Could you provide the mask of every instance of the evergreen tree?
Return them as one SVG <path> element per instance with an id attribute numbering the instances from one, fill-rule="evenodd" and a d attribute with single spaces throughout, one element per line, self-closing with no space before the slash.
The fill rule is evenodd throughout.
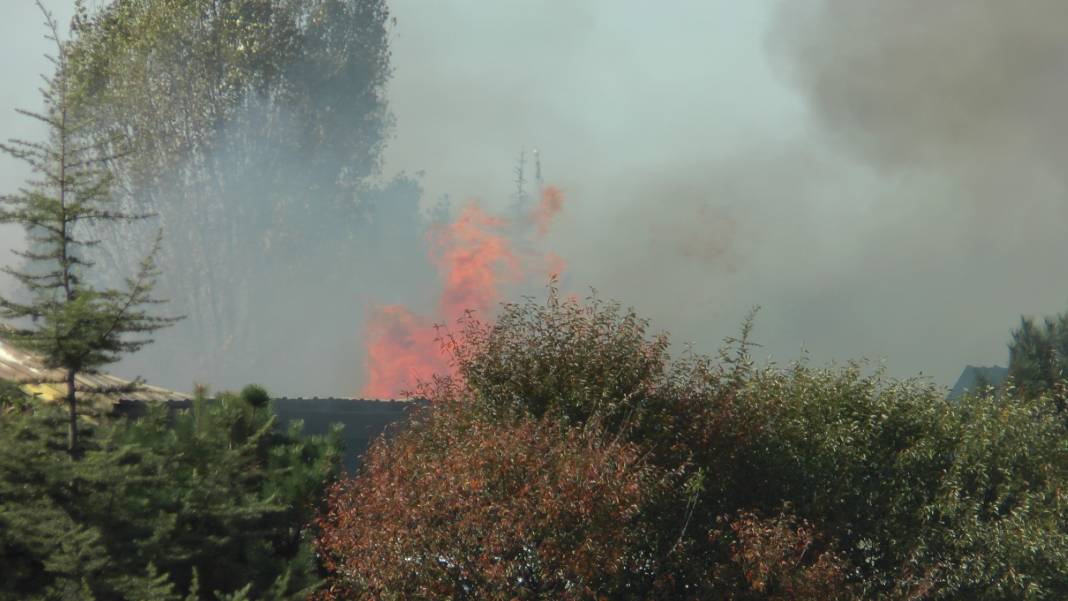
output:
<path id="1" fill-rule="evenodd" d="M 1065 362 L 1068 357 L 1068 314 L 1057 314 L 1056 316 L 1045 318 L 1040 326 L 1034 319 L 1022 317 L 1020 327 L 1012 332 L 1012 339 L 1009 345 L 1010 356 L 1009 367 L 1009 374 L 1018 390 L 1024 395 L 1033 396 L 1044 393 L 1055 395 L 1063 386 L 1064 379 L 1067 375 Z M 1063 399 L 1057 397 L 1058 404 L 1063 405 Z"/>
<path id="2" fill-rule="evenodd" d="M 269 403 L 257 411 L 240 395 L 223 392 L 210 402 L 200 396 L 191 411 L 172 413 L 156 405 L 142 419 L 102 418 L 83 428 L 79 462 L 67 461 L 65 450 L 65 413 L 61 407 L 31 399 L 0 417 L 0 598 L 0 601 L 36 599 L 72 599 L 170 601 L 262 599 L 291 601 L 305 598 L 320 584 L 309 525 L 337 474 L 341 449 L 337 430 L 327 436 L 304 436 L 297 423 L 282 431 Z M 0 398 L 14 395 L 9 406 L 19 405 L 18 392 L 0 390 Z"/>
<path id="3" fill-rule="evenodd" d="M 0 197 L 0 222 L 22 224 L 26 230 L 30 249 L 15 252 L 26 261 L 22 269 L 3 268 L 25 287 L 28 300 L 0 296 L 0 316 L 15 321 L 0 331 L 0 338 L 42 359 L 45 368 L 63 373 L 62 381 L 46 381 L 65 385 L 68 411 L 67 453 L 76 457 L 78 447 L 78 374 L 89 374 L 150 342 L 145 335 L 175 322 L 175 318 L 152 316 L 146 306 L 161 302 L 151 295 L 158 274 L 153 260 L 162 239 L 157 233 L 155 245 L 123 288 L 96 288 L 89 284 L 85 274 L 95 264 L 86 257 L 86 250 L 102 242 L 85 234 L 91 224 L 132 222 L 148 216 L 117 210 L 112 203 L 110 174 L 105 166 L 116 156 L 100 153 L 100 146 L 87 135 L 91 125 L 72 110 L 77 92 L 71 81 L 67 45 L 60 40 L 56 21 L 38 0 L 48 28 L 47 38 L 56 44 L 55 72 L 43 91 L 44 112 L 18 111 L 43 123 L 49 131 L 46 142 L 12 140 L 0 149 L 29 165 L 36 177 L 16 193 Z"/>

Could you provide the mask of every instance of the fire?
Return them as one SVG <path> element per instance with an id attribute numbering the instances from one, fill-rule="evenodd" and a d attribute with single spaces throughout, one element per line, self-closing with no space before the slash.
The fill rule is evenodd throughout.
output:
<path id="1" fill-rule="evenodd" d="M 468 310 L 487 312 L 499 303 L 501 283 L 522 280 L 522 268 L 510 242 L 502 233 L 508 225 L 506 220 L 489 215 L 473 203 L 469 203 L 454 222 L 431 231 L 430 235 L 433 251 L 432 259 L 445 280 L 439 303 L 440 316 L 452 321 Z"/>
<path id="2" fill-rule="evenodd" d="M 559 188 L 550 185 L 546 187 L 542 193 L 541 199 L 537 208 L 531 215 L 531 219 L 537 227 L 538 234 L 543 237 L 549 232 L 553 218 L 563 209 L 563 194 Z"/>
<path id="3" fill-rule="evenodd" d="M 518 251 L 517 245 L 507 236 L 509 221 L 488 213 L 473 202 L 466 205 L 453 222 L 432 228 L 428 233 L 432 261 L 442 278 L 442 287 L 437 304 L 437 314 L 431 318 L 417 315 L 403 305 L 385 305 L 373 311 L 367 323 L 366 336 L 368 381 L 361 394 L 368 398 L 391 398 L 415 387 L 421 381 L 427 381 L 435 374 L 446 374 L 450 369 L 437 341 L 437 324 L 450 324 L 470 310 L 488 316 L 500 302 L 504 286 L 523 283 L 531 275 L 559 275 L 565 267 L 563 259 L 551 253 L 540 256 Z M 541 237 L 545 236 L 555 216 L 562 210 L 564 197 L 560 190 L 550 186 L 545 189 L 538 207 L 529 216 L 529 222 L 520 225 L 535 228 Z"/>
<path id="4" fill-rule="evenodd" d="M 376 308 L 368 321 L 367 342 L 367 369 L 368 381 L 362 393 L 364 397 L 384 399 L 392 398 L 405 392 L 406 388 L 422 380 L 429 380 L 434 373 L 445 373 L 447 366 L 434 341 L 435 333 L 434 324 L 414 314 L 407 308 L 401 305 L 387 305 Z"/>

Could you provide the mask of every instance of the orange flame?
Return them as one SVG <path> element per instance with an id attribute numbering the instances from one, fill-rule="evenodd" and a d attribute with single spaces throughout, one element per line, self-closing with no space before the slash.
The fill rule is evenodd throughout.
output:
<path id="1" fill-rule="evenodd" d="M 547 234 L 550 228 L 554 217 L 562 211 L 564 197 L 562 191 L 557 187 L 550 185 L 545 188 L 538 206 L 531 215 L 531 219 L 537 227 L 538 234 L 543 237 Z"/>
<path id="2" fill-rule="evenodd" d="M 368 381 L 361 394 L 368 398 L 388 398 L 415 387 L 421 381 L 428 381 L 434 374 L 448 374 L 449 367 L 436 342 L 437 334 L 435 324 L 455 321 L 469 311 L 488 314 L 500 303 L 503 285 L 522 282 L 530 272 L 559 275 L 565 267 L 564 260 L 551 252 L 539 260 L 543 267 L 530 269 L 530 257 L 520 257 L 506 234 L 508 222 L 485 212 L 474 203 L 468 203 L 452 223 L 435 227 L 428 234 L 431 245 L 431 259 L 441 275 L 443 283 L 434 320 L 419 316 L 400 304 L 378 307 L 369 318 L 366 333 Z M 563 195 L 556 187 L 547 187 L 538 208 L 530 216 L 530 222 L 542 237 L 546 234 L 554 217 L 562 209 Z"/>
<path id="3" fill-rule="evenodd" d="M 500 285 L 507 281 L 518 281 L 522 279 L 522 269 L 509 240 L 500 233 L 508 225 L 505 220 L 488 215 L 474 203 L 470 203 L 463 210 L 454 223 L 434 229 L 430 235 L 436 253 L 432 258 L 444 279 L 444 287 L 439 302 L 440 317 L 450 320 L 458 319 L 467 309 L 482 312 L 490 311 L 500 300 Z"/>
<path id="4" fill-rule="evenodd" d="M 392 398 L 423 380 L 428 380 L 436 373 L 445 373 L 447 366 L 434 341 L 435 331 L 434 324 L 412 313 L 409 309 L 401 305 L 387 305 L 376 308 L 368 322 L 366 364 L 368 380 L 362 392 L 363 397 L 385 399 Z"/>

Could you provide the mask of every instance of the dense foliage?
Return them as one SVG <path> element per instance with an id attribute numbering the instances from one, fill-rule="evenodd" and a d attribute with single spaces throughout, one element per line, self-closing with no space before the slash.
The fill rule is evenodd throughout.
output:
<path id="1" fill-rule="evenodd" d="M 0 418 L 0 551 L 0 599 L 188 600 L 217 598 L 302 599 L 318 584 L 317 565 L 306 529 L 329 482 L 336 476 L 339 454 L 337 437 L 300 437 L 299 425 L 280 433 L 270 410 L 256 410 L 235 394 L 221 394 L 216 402 L 198 401 L 193 410 L 170 416 L 159 407 L 141 420 L 97 418 L 98 425 L 86 431 L 82 460 L 71 463 L 63 451 L 63 418 L 52 406 L 24 398 Z"/>
<path id="2" fill-rule="evenodd" d="M 591 423 L 588 428 L 564 428 L 550 420 L 524 419 L 503 425 L 477 416 L 456 405 L 428 412 L 419 426 L 399 435 L 392 445 L 377 445 L 365 459 L 366 478 L 339 484 L 330 491 L 330 513 L 322 519 L 327 527 L 318 543 L 329 570 L 352 577 L 337 580 L 323 599 L 348 599 L 359 593 L 376 598 L 431 599 L 454 598 L 508 599 L 517 598 L 579 599 L 597 595 L 618 596 L 626 593 L 626 583 L 646 568 L 649 558 L 643 554 L 647 532 L 637 517 L 648 499 L 658 494 L 663 485 L 635 445 L 619 441 Z"/>
<path id="3" fill-rule="evenodd" d="M 554 291 L 546 303 L 509 304 L 494 325 L 470 319 L 446 342 L 458 374 L 426 385 L 424 392 L 437 402 L 395 442 L 380 441 L 355 479 L 333 488 L 319 545 L 328 555 L 331 586 L 352 598 L 430 598 L 449 590 L 454 598 L 512 598 L 535 598 L 828 599 L 1059 599 L 1068 593 L 1068 505 L 1068 447 L 1062 422 L 1047 398 L 1009 401 L 999 396 L 971 396 L 950 404 L 940 388 L 913 381 L 895 381 L 859 363 L 820 370 L 804 364 L 757 367 L 749 358 L 748 330 L 716 359 L 692 353 L 671 360 L 664 337 L 649 336 L 647 322 L 611 303 L 562 301 Z M 577 527 L 571 517 L 547 521 L 544 516 L 556 506 L 585 513 L 591 521 L 618 510 L 605 497 L 630 507 L 625 516 L 601 523 L 599 534 Z M 540 569 L 586 557 L 580 573 L 556 569 L 552 589 L 538 588 Z M 571 473 L 585 469 L 588 489 L 574 491 Z M 614 553 L 583 554 L 604 541 L 614 541 Z M 604 465 L 624 465 L 630 470 L 601 472 Z M 515 457 L 503 441 L 525 450 Z"/>
<path id="4" fill-rule="evenodd" d="M 1033 318 L 1021 317 L 1020 328 L 1013 330 L 1009 347 L 1010 354 L 1009 367 L 1009 374 L 1019 393 L 1026 396 L 1032 396 L 1045 393 L 1051 394 L 1062 407 L 1068 398 L 1065 388 L 1065 380 L 1068 375 L 1068 313 L 1045 318 L 1040 326 Z"/>

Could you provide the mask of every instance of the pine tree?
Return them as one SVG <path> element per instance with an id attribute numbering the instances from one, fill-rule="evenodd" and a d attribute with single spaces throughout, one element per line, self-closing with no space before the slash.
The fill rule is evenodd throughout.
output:
<path id="1" fill-rule="evenodd" d="M 93 374 L 99 367 L 115 362 L 124 354 L 134 352 L 151 341 L 145 336 L 174 322 L 176 318 L 152 316 L 146 307 L 162 302 L 151 295 L 158 274 L 154 262 L 161 236 L 123 288 L 96 289 L 87 279 L 94 262 L 85 258 L 85 250 L 102 242 L 86 235 L 90 225 L 105 222 L 131 222 L 149 217 L 114 209 L 111 193 L 112 179 L 105 166 L 117 157 L 103 153 L 103 145 L 88 140 L 91 122 L 77 113 L 67 45 L 60 40 L 57 22 L 38 0 L 48 28 L 47 38 L 56 45 L 57 55 L 49 57 L 56 69 L 43 90 L 44 106 L 43 112 L 18 111 L 23 115 L 41 122 L 48 128 L 48 138 L 44 143 L 13 139 L 0 147 L 7 154 L 28 164 L 35 176 L 17 193 L 0 197 L 0 222 L 21 224 L 26 230 L 29 250 L 14 253 L 25 260 L 22 268 L 3 268 L 26 289 L 28 300 L 0 297 L 0 316 L 13 321 L 0 331 L 0 339 L 41 358 L 45 368 L 63 373 L 62 381 L 44 380 L 40 383 L 65 384 L 68 413 L 68 453 L 76 458 L 78 446 L 78 403 L 77 374 Z"/>
<path id="2" fill-rule="evenodd" d="M 1036 396 L 1040 394 L 1050 394 L 1059 407 L 1064 409 L 1066 399 L 1062 395 L 1068 369 L 1068 313 L 1044 318 L 1041 324 L 1029 317 L 1021 317 L 1020 327 L 1012 332 L 1009 347 L 1009 374 L 1020 394 L 1027 396 Z"/>

